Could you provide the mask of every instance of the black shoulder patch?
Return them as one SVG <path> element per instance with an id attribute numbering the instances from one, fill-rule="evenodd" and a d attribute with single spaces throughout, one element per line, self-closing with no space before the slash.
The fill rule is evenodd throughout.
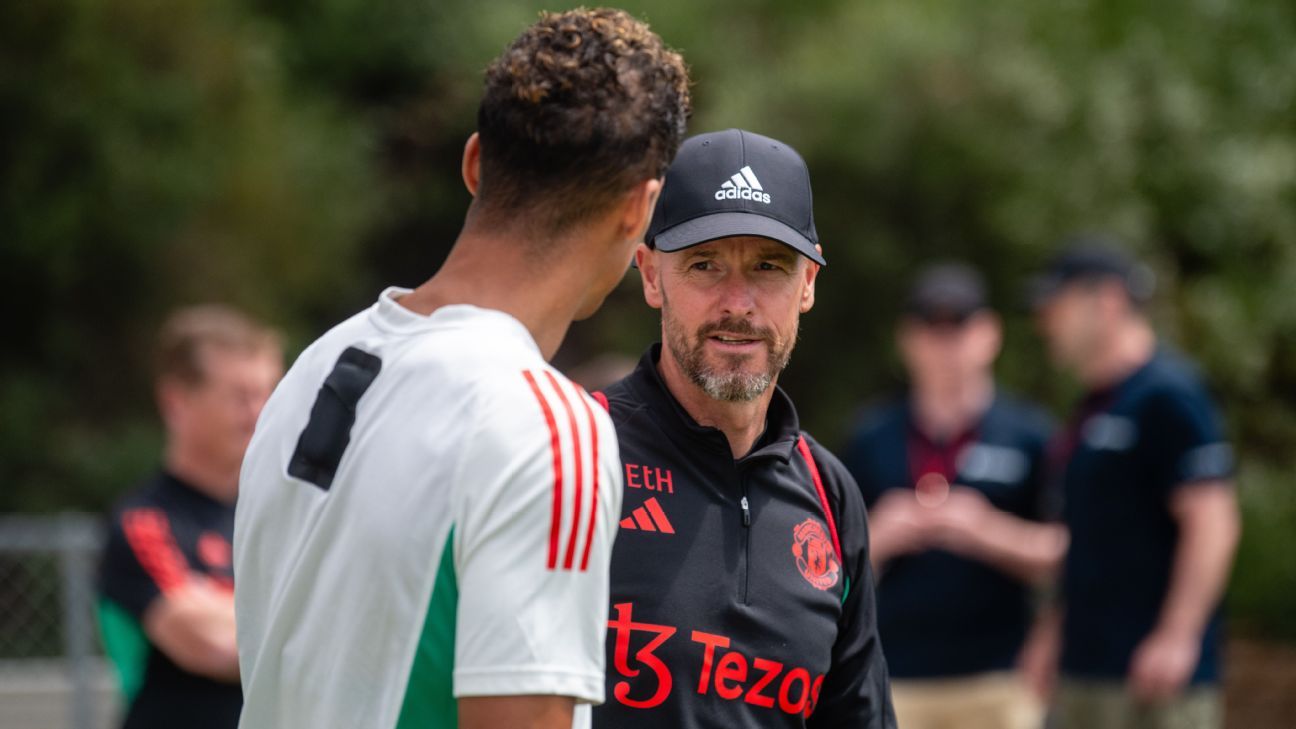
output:
<path id="1" fill-rule="evenodd" d="M 343 454 L 350 441 L 350 432 L 355 420 L 355 409 L 358 402 L 380 372 L 382 363 L 379 357 L 350 346 L 342 354 L 321 387 L 313 404 L 308 423 L 302 432 L 288 467 L 289 475 L 311 483 L 325 491 L 329 489 Z"/>

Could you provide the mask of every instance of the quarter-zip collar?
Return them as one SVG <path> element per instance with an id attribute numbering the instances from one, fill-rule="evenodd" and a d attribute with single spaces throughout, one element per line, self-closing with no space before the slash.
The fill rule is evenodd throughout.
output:
<path id="1" fill-rule="evenodd" d="M 800 431 L 798 416 L 790 399 L 783 390 L 776 385 L 766 415 L 766 428 L 748 455 L 733 460 L 728 439 L 720 429 L 698 424 L 671 394 L 658 369 L 662 348 L 661 343 L 655 343 L 648 348 L 633 373 L 627 378 L 627 382 L 652 412 L 654 418 L 673 441 L 687 451 L 697 450 L 712 456 L 728 458 L 735 466 L 757 460 L 773 458 L 786 462 L 790 460 Z"/>

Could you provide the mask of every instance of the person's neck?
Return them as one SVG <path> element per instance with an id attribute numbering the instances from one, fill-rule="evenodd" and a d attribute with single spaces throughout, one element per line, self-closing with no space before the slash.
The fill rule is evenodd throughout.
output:
<path id="1" fill-rule="evenodd" d="M 1122 323 L 1102 347 L 1097 349 L 1079 371 L 1079 379 L 1091 391 L 1103 390 L 1119 384 L 1151 360 L 1155 354 L 1157 343 L 1155 334 L 1147 323 L 1139 319 L 1131 319 Z"/>
<path id="2" fill-rule="evenodd" d="M 554 356 L 579 309 L 584 292 L 581 281 L 572 272 L 581 273 L 580 267 L 566 264 L 559 260 L 545 260 L 542 272 L 527 262 L 516 236 L 505 233 L 488 233 L 465 227 L 444 264 L 432 278 L 398 301 L 404 307 L 418 314 L 426 316 L 446 305 L 465 304 L 503 312 L 517 319 L 531 334 L 546 361 Z M 554 250 L 572 250 L 575 246 L 567 246 L 556 242 Z"/>
<path id="3" fill-rule="evenodd" d="M 987 371 L 970 377 L 934 382 L 915 380 L 911 392 L 911 402 L 915 423 L 919 430 L 934 441 L 943 442 L 967 432 L 975 426 L 989 408 L 994 398 L 995 388 L 992 374 Z"/>
<path id="4" fill-rule="evenodd" d="M 173 441 L 167 445 L 164 462 L 166 470 L 173 476 L 199 492 L 219 502 L 232 505 L 236 499 L 238 484 L 240 464 L 227 464 L 217 463 L 194 450 Z"/>
<path id="5" fill-rule="evenodd" d="M 669 393 L 699 425 L 716 428 L 725 435 L 734 458 L 738 459 L 750 453 L 766 427 L 766 417 L 777 379 L 772 380 L 770 386 L 758 397 L 749 401 L 722 401 L 714 399 L 684 373 L 672 354 L 664 348 L 657 367 Z"/>

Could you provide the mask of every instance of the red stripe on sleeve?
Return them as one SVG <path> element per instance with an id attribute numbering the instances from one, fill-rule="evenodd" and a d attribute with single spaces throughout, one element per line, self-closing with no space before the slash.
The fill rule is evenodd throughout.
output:
<path id="1" fill-rule="evenodd" d="M 580 435 L 574 411 L 565 393 L 551 372 L 546 371 L 545 375 L 551 385 L 557 393 L 568 417 L 568 422 L 574 447 L 575 473 L 575 484 L 574 515 L 572 521 L 563 563 L 563 568 L 569 570 L 573 568 L 575 551 L 582 511 L 583 471 L 582 451 Z"/>
<path id="2" fill-rule="evenodd" d="M 835 521 L 818 468 L 805 439 L 803 435 L 798 437 L 797 447 L 807 464 L 825 515 L 827 524 L 838 559 L 842 561 L 843 566 L 846 558 L 841 549 Z"/>
<path id="3" fill-rule="evenodd" d="M 600 469 L 598 445 L 598 433 L 597 424 L 592 411 L 584 397 L 580 399 L 587 416 L 591 438 L 592 460 L 592 482 L 591 505 L 587 529 L 587 535 L 580 566 L 581 571 L 587 570 L 591 546 L 594 539 L 598 506 L 598 498 Z M 600 400 L 606 408 L 606 397 Z M 596 399 L 603 393 L 594 393 Z"/>
<path id="4" fill-rule="evenodd" d="M 166 594 L 183 586 L 188 579 L 188 563 L 175 542 L 166 516 L 159 510 L 151 508 L 137 508 L 122 513 L 122 527 L 128 543 L 140 564 L 162 592 Z"/>
<path id="5" fill-rule="evenodd" d="M 607 397 L 602 391 L 596 391 L 590 394 L 605 411 L 610 412 L 610 405 Z"/>
<path id="6" fill-rule="evenodd" d="M 553 462 L 554 481 L 550 537 L 547 564 L 548 569 L 556 569 L 562 504 L 562 464 L 560 436 L 553 413 L 532 372 L 524 370 L 523 374 L 543 412 L 550 433 Z"/>

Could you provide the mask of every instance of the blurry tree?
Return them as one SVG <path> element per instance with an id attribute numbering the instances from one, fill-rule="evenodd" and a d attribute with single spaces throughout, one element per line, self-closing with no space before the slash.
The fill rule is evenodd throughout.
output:
<path id="1" fill-rule="evenodd" d="M 1199 359 L 1217 388 L 1245 463 L 1240 485 L 1248 524 L 1233 597 L 1239 612 L 1264 627 L 1296 632 L 1296 499 L 1289 483 L 1296 461 L 1296 130 L 1296 7 L 1288 0 L 1135 0 L 1002 0 L 744 1 L 633 0 L 624 4 L 687 55 L 696 82 L 694 132 L 739 125 L 786 140 L 806 155 L 815 182 L 817 220 L 829 263 L 785 381 L 807 426 L 829 443 L 840 441 L 857 405 L 899 384 L 890 333 L 910 273 L 932 258 L 962 257 L 985 269 L 1010 329 L 1000 372 L 1006 384 L 1065 412 L 1076 386 L 1049 369 L 1020 304 L 1020 283 L 1063 234 L 1082 228 L 1114 231 L 1157 268 L 1162 294 L 1154 314 L 1166 338 Z M 544 5 L 516 0 L 228 0 L 224 1 L 38 0 L 12 7 L 0 31 L 0 280 L 7 325 L 0 377 L 0 508 L 98 507 L 146 464 L 157 437 L 148 409 L 145 347 L 161 314 L 177 302 L 216 297 L 246 304 L 306 340 L 370 300 L 383 283 L 416 284 L 435 271 L 458 230 L 468 198 L 457 173 L 463 140 L 472 129 L 483 67 Z M 598 315 L 574 328 L 556 362 L 568 367 L 605 350 L 635 355 L 656 335 L 657 317 L 643 305 L 633 272 Z"/>
<path id="2" fill-rule="evenodd" d="M 6 322 L 0 379 L 0 508 L 51 508 L 70 505 L 99 506 L 157 459 L 148 374 L 151 333 L 170 305 L 218 298 L 237 303 L 297 332 L 321 313 L 334 314 L 337 297 L 349 298 L 358 283 L 351 266 L 360 235 L 370 225 L 377 201 L 370 184 L 368 129 L 329 99 L 289 85 L 273 32 L 235 9 L 200 0 L 146 1 L 41 0 L 8 8 L 0 36 L 0 300 Z"/>

